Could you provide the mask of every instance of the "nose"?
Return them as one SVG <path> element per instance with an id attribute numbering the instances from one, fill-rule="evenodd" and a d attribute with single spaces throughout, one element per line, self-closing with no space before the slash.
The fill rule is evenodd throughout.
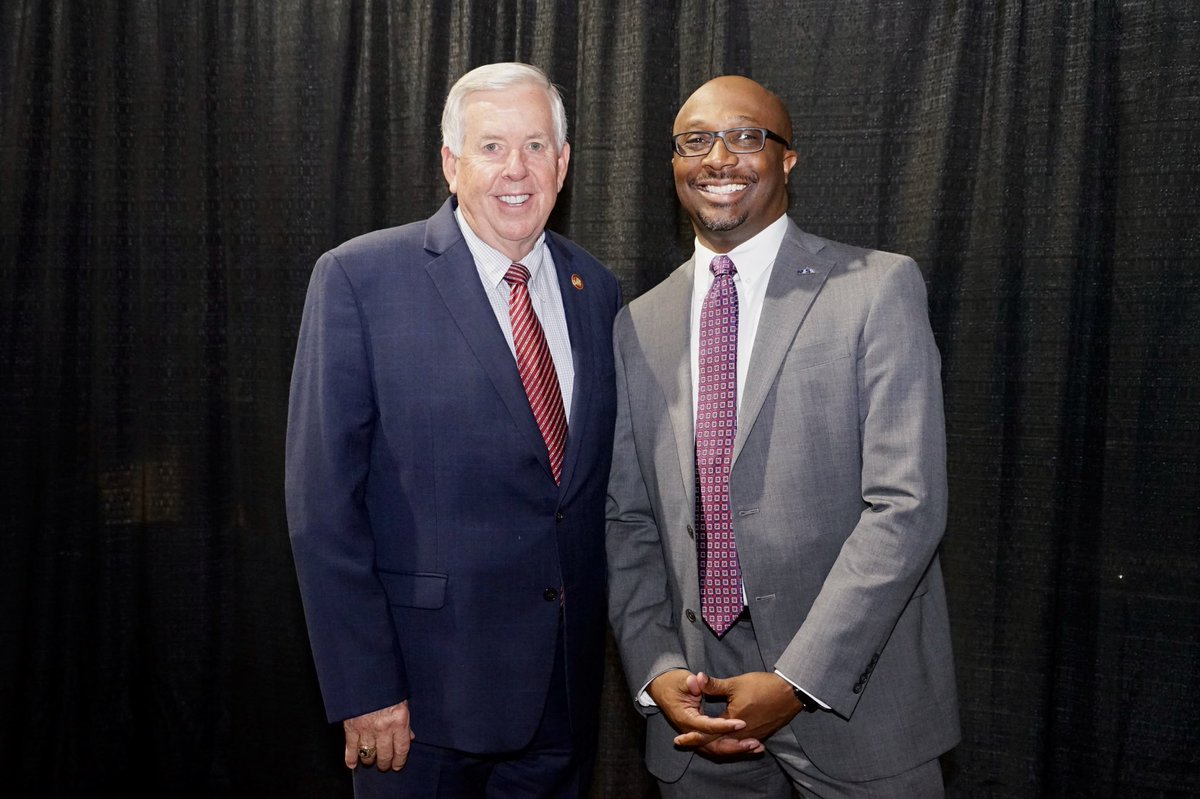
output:
<path id="1" fill-rule="evenodd" d="M 504 164 L 504 176 L 509 179 L 514 180 L 519 180 L 525 176 L 526 171 L 525 155 L 526 157 L 525 148 L 518 147 L 511 150 Z"/>
<path id="2" fill-rule="evenodd" d="M 737 155 L 731 152 L 726 148 L 724 139 L 718 136 L 713 144 L 712 149 L 703 158 L 703 163 L 715 166 L 732 164 L 737 162 Z"/>

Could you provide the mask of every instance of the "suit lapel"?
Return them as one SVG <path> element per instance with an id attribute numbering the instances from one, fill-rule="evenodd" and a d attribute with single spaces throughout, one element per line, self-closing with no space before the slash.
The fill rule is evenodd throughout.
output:
<path id="1" fill-rule="evenodd" d="M 440 256 L 426 264 L 426 269 L 448 310 L 483 369 L 495 387 L 514 423 L 534 448 L 548 474 L 552 474 L 544 441 L 534 419 L 515 361 L 480 280 L 473 258 L 453 216 L 453 200 L 448 200 L 427 224 L 425 248 Z"/>
<path id="2" fill-rule="evenodd" d="M 835 263 L 804 247 L 801 231 L 789 220 L 788 230 L 775 260 L 769 280 L 739 410 L 733 457 L 736 461 L 774 383 L 802 322 Z"/>
<path id="3" fill-rule="evenodd" d="M 594 338 L 589 332 L 594 329 L 591 317 L 597 305 L 588 301 L 588 287 L 581 280 L 579 289 L 573 283 L 573 258 L 552 233 L 547 230 L 546 239 L 555 267 L 570 339 L 574 372 L 573 398 L 561 476 L 561 490 L 569 486 L 583 441 L 587 440 L 588 428 L 591 417 L 591 400 L 595 393 Z"/>
<path id="4" fill-rule="evenodd" d="M 695 441 L 692 399 L 692 378 L 690 366 L 690 324 L 694 269 L 694 258 L 671 273 L 656 291 L 662 293 L 662 300 L 653 307 L 652 316 L 647 319 L 647 335 L 638 337 L 647 346 L 647 357 L 653 374 L 662 376 L 664 393 L 675 440 L 681 479 L 690 506 L 694 506 L 695 472 Z"/>

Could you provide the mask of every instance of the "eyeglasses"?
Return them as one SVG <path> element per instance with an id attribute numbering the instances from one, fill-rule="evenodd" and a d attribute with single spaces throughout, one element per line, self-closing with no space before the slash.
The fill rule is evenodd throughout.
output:
<path id="1" fill-rule="evenodd" d="M 789 142 L 777 134 L 765 128 L 735 128 L 722 131 L 688 131 L 672 135 L 672 141 L 675 152 L 684 157 L 706 156 L 715 145 L 717 138 L 721 139 L 730 153 L 739 154 L 749 154 L 763 150 L 768 139 L 781 143 L 787 149 L 791 149 Z"/>

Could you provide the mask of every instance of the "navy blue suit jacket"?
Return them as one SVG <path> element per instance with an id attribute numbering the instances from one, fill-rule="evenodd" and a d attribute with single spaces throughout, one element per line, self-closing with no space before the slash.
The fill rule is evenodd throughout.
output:
<path id="1" fill-rule="evenodd" d="M 537 726 L 550 681 L 561 604 L 572 727 L 584 742 L 594 739 L 604 658 L 606 570 L 604 543 L 604 510 L 615 410 L 611 325 L 622 301 L 615 277 L 581 247 L 547 230 L 546 239 L 556 266 L 573 353 L 575 383 L 561 484 L 557 486 L 514 361 L 454 217 L 452 197 L 428 220 L 359 236 L 324 254 L 316 264 L 306 299 L 291 387 L 286 451 L 286 490 L 288 523 L 314 658 L 329 721 L 341 720 L 408 700 L 413 730 L 422 742 L 480 753 L 517 750 L 529 741 Z"/>

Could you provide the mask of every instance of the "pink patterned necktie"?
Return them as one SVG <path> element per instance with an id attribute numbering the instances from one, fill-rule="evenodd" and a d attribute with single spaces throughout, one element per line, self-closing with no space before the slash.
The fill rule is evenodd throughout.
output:
<path id="1" fill-rule="evenodd" d="M 732 522 L 729 479 L 736 428 L 738 316 L 738 298 L 734 283 L 735 265 L 726 255 L 717 255 L 709 265 L 715 279 L 702 305 L 699 342 L 699 382 L 696 427 L 696 465 L 699 566 L 702 617 L 718 637 L 723 636 L 741 613 L 744 606 L 740 570 Z"/>
<path id="2" fill-rule="evenodd" d="M 523 264 L 515 263 L 509 267 L 504 278 L 510 285 L 509 310 L 518 368 L 536 422 L 546 444 L 555 482 L 560 483 L 565 443 L 568 427 L 560 388 L 555 368 L 543 330 L 533 308 L 527 286 L 530 272 Z"/>

